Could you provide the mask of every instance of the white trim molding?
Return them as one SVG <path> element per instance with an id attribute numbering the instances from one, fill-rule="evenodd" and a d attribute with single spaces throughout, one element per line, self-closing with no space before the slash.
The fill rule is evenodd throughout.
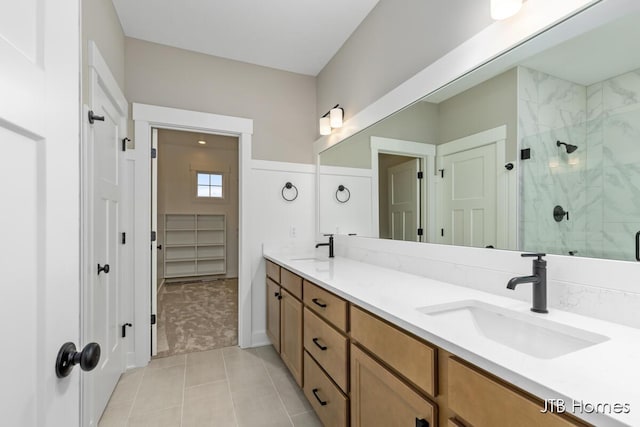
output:
<path id="1" fill-rule="evenodd" d="M 151 172 L 150 168 L 151 128 L 193 131 L 216 134 L 237 136 L 239 145 L 239 241 L 238 296 L 239 313 L 238 320 L 238 339 L 240 347 L 252 347 L 251 279 L 249 237 L 247 233 L 249 220 L 247 186 L 250 181 L 251 159 L 251 145 L 253 129 L 253 120 L 249 119 L 143 104 L 133 103 L 133 116 L 135 132 L 135 156 L 140 161 L 136 170 L 135 186 L 136 190 L 136 208 L 135 246 L 137 264 L 135 286 L 135 323 L 140 326 L 135 333 L 136 366 L 144 366 L 150 361 L 150 311 L 151 303 L 149 290 L 151 285 L 149 239 L 151 230 L 150 217 L 150 198 Z"/>
<path id="2" fill-rule="evenodd" d="M 318 154 L 323 151 L 428 95 L 440 90 L 446 90 L 445 86 L 463 76 L 472 78 L 465 80 L 465 85 L 471 87 L 514 66 L 521 60 L 613 20 L 640 10 L 640 2 L 633 0 L 602 1 L 598 0 L 537 0 L 525 2 L 520 12 L 509 20 L 495 22 L 410 78 L 347 120 L 341 129 L 337 129 L 330 135 L 318 138 L 314 144 L 314 153 Z"/>

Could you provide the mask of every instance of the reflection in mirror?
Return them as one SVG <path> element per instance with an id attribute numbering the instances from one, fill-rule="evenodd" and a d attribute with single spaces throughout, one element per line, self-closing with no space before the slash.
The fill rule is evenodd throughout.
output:
<path id="1" fill-rule="evenodd" d="M 321 232 L 348 233 L 374 237 L 627 260 L 635 259 L 635 235 L 640 228 L 640 55 L 635 45 L 640 38 L 640 16 L 636 14 L 610 23 L 521 60 L 502 56 L 502 63 L 510 64 L 478 84 L 473 80 L 479 73 L 472 73 L 321 153 L 319 224 Z M 340 207 L 324 196 L 341 183 L 354 190 L 350 202 Z"/>

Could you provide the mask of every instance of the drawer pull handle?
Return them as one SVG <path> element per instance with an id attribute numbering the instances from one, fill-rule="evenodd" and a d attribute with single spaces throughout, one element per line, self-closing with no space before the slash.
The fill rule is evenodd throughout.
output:
<path id="1" fill-rule="evenodd" d="M 282 295 L 278 292 L 275 292 L 274 295 L 278 300 L 281 300 L 282 299 Z"/>
<path id="2" fill-rule="evenodd" d="M 312 392 L 314 395 L 316 399 L 317 399 L 321 406 L 325 406 L 327 405 L 327 401 L 322 401 L 318 394 L 319 389 L 316 388 L 312 390 Z"/>
<path id="3" fill-rule="evenodd" d="M 322 345 L 318 343 L 319 339 L 320 338 L 313 338 L 312 340 L 317 347 L 321 349 L 320 350 L 324 351 L 327 350 L 328 347 Z"/>
<path id="4" fill-rule="evenodd" d="M 313 298 L 312 301 L 314 303 L 320 307 L 322 308 L 326 308 L 327 306 L 327 304 L 320 302 L 321 301 L 317 298 Z"/>

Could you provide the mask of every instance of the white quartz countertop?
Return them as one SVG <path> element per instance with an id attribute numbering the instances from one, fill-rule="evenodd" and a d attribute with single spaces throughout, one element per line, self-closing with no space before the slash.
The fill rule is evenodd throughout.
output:
<path id="1" fill-rule="evenodd" d="M 309 254 L 286 254 L 265 248 L 265 257 L 310 281 L 418 336 L 543 399 L 563 399 L 568 412 L 597 426 L 640 426 L 640 330 L 551 308 L 548 314 L 537 314 L 530 311 L 530 303 L 373 265 L 342 257 L 330 258 L 317 258 Z M 475 300 L 517 312 L 522 316 L 543 317 L 548 320 L 608 337 L 606 341 L 562 356 L 545 359 L 534 357 L 501 344 L 451 322 L 446 322 L 416 310 L 422 307 L 461 301 Z M 629 405 L 628 414 L 620 407 L 614 410 L 614 404 Z M 595 412 L 590 405 L 600 405 L 604 413 Z"/>

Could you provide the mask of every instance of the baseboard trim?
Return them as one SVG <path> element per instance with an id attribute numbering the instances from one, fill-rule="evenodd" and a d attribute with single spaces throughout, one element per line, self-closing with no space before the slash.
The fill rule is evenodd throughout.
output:
<path id="1" fill-rule="evenodd" d="M 251 346 L 249 347 L 258 347 L 267 345 L 271 345 L 271 342 L 268 337 L 266 333 L 266 331 L 260 331 L 256 332 L 252 332 Z"/>

